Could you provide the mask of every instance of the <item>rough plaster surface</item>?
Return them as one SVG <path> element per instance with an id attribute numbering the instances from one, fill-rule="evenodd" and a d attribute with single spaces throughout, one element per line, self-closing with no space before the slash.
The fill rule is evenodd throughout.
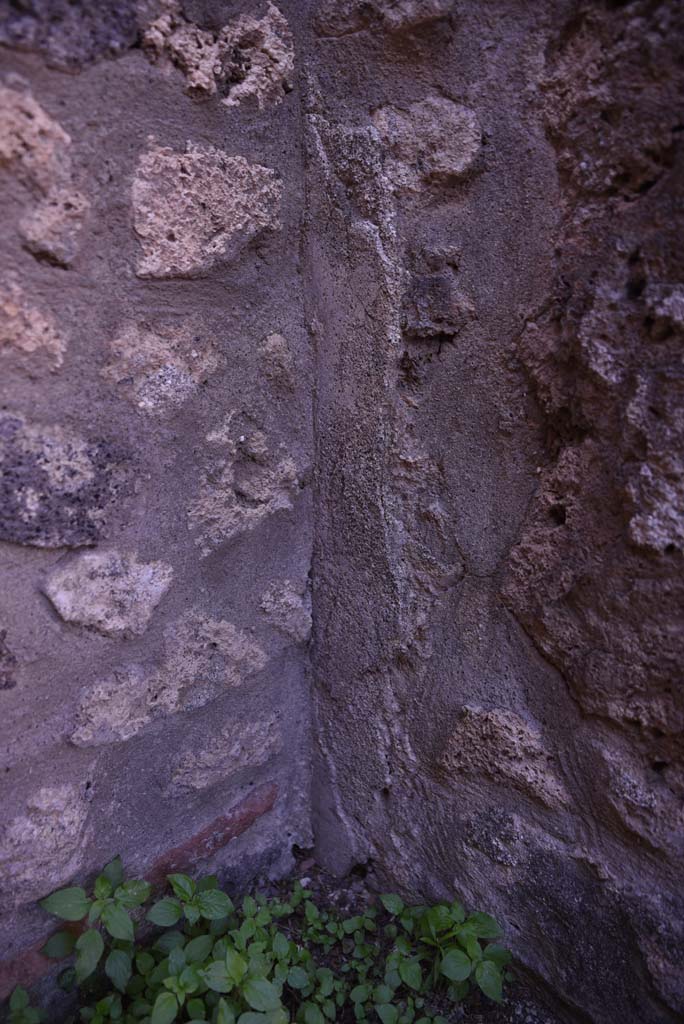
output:
<path id="1" fill-rule="evenodd" d="M 2 712 L 0 899 L 11 923 L 2 936 L 0 983 L 38 977 L 45 920 L 32 901 L 57 884 L 88 878 L 117 851 L 135 868 L 157 872 L 212 864 L 237 886 L 261 871 L 286 872 L 293 844 L 308 846 L 334 871 L 370 861 L 376 883 L 421 899 L 457 896 L 498 916 L 516 956 L 563 1019 L 669 1024 L 684 1013 L 683 800 L 684 481 L 681 76 L 684 24 L 674 0 L 457 3 L 452 0 L 77 3 L 0 1 L 2 55 L 0 361 L 3 370 L 0 427 L 0 701 Z"/>

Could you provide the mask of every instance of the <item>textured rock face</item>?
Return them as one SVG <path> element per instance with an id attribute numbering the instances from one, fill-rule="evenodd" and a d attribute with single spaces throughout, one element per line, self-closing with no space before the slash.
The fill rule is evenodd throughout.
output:
<path id="1" fill-rule="evenodd" d="M 0 1005 L 16 982 L 30 985 L 53 967 L 37 953 L 50 926 L 35 900 L 62 884 L 85 884 L 118 852 L 131 870 L 162 881 L 165 871 L 216 871 L 237 891 L 259 874 L 282 875 L 293 865 L 292 848 L 311 846 L 309 673 L 306 647 L 312 622 L 308 582 L 312 541 L 312 349 L 303 314 L 301 255 L 304 178 L 296 32 L 302 31 L 298 6 L 260 1 L 239 6 L 200 2 L 0 0 L 0 566 L 0 915 Z"/>
<path id="2" fill-rule="evenodd" d="M 266 227 L 279 227 L 278 212 L 281 188 L 273 169 L 250 163 L 241 156 L 231 156 L 214 148 L 189 143 L 183 154 L 166 147 L 154 147 L 141 157 L 132 192 L 135 229 L 141 241 L 143 253 L 138 262 L 138 274 L 143 277 L 171 277 L 198 276 L 208 271 L 217 263 L 235 256 L 241 247 Z"/>
<path id="3" fill-rule="evenodd" d="M 85 788 L 78 789 L 68 784 L 42 787 L 28 799 L 25 813 L 5 822 L 0 840 L 0 864 L 2 879 L 0 898 L 6 911 L 12 905 L 31 898 L 37 899 L 44 893 L 64 883 L 81 865 L 88 809 Z"/>
<path id="4" fill-rule="evenodd" d="M 29 193 L 31 204 L 19 222 L 18 228 L 26 246 L 35 256 L 65 266 L 70 265 L 76 254 L 79 235 L 90 204 L 86 197 L 74 187 L 70 153 L 71 137 L 40 106 L 29 92 L 0 86 L 0 167 L 12 171 Z"/>
<path id="5" fill-rule="evenodd" d="M 294 57 L 293 42 L 287 21 L 277 7 L 269 1 L 262 19 L 247 13 L 214 31 L 204 29 L 184 17 L 181 6 L 171 2 L 163 14 L 146 27 L 143 37 L 143 45 L 151 59 L 166 61 L 179 68 L 185 75 L 187 93 L 199 99 L 211 97 L 218 92 L 229 94 L 221 101 L 227 106 L 235 106 L 244 100 L 254 99 L 259 110 L 271 103 L 277 104 L 293 86 Z"/>
<path id="6" fill-rule="evenodd" d="M 3 413 L 0 417 L 0 507 L 0 539 L 43 547 L 80 546 L 92 544 L 105 533 L 107 508 L 125 484 L 124 455 L 115 443 L 103 441 L 88 441 L 58 426 L 44 426 L 27 422 L 20 416 Z M 22 343 L 27 343 L 27 334 L 21 334 Z"/>
<path id="7" fill-rule="evenodd" d="M 141 635 L 146 629 L 154 609 L 170 586 L 173 575 L 172 567 L 162 562 L 140 563 L 134 554 L 122 554 L 116 551 L 83 554 L 52 573 L 45 585 L 45 592 L 64 621 L 92 628 L 107 636 L 122 637 Z"/>
<path id="8" fill-rule="evenodd" d="M 682 969 L 684 504 L 682 185 L 682 9 L 674 0 L 531 4 L 518 0 L 283 0 L 220 4 L 207 0 L 100 3 L 0 3 L 0 213 L 2 220 L 0 307 L 0 702 L 2 713 L 0 888 L 8 922 L 0 941 L 0 986 L 25 976 L 45 924 L 31 902 L 57 884 L 86 881 L 117 851 L 139 871 L 217 869 L 237 889 L 259 874 L 288 871 L 292 846 L 309 847 L 334 871 L 365 863 L 373 883 L 420 900 L 458 897 L 498 916 L 517 958 L 555 1004 L 551 1019 L 672 1024 L 684 1013 Z"/>

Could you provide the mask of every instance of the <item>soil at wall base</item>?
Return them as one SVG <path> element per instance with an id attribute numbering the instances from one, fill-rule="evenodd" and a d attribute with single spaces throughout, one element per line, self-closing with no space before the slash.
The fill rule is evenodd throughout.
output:
<path id="1" fill-rule="evenodd" d="M 271 896 L 284 895 L 290 891 L 296 878 L 313 894 L 315 903 L 320 909 L 333 908 L 345 916 L 353 916 L 364 911 L 382 888 L 374 884 L 372 871 L 360 869 L 341 879 L 332 876 L 319 867 L 315 860 L 304 853 L 299 855 L 293 875 L 283 881 L 258 880 L 255 889 Z M 543 1005 L 530 983 L 518 976 L 513 982 L 509 983 L 503 1004 L 495 1004 L 477 992 L 471 994 L 465 1002 L 457 1007 L 447 1003 L 439 1009 L 443 1016 L 453 1024 L 464 1022 L 468 1024 L 565 1024 L 567 1017 L 563 1022 Z M 339 966 L 335 960 L 326 960 L 326 953 L 317 953 L 316 958 L 321 967 L 327 966 L 334 970 Z M 338 1019 L 338 1024 L 357 1024 L 352 1013 Z"/>

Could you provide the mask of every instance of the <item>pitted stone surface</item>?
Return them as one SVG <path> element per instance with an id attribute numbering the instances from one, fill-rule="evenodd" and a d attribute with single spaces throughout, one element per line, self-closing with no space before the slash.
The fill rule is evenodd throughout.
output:
<path id="1" fill-rule="evenodd" d="M 119 0 L 115 3 L 93 3 L 89 0 L 21 0 L 20 4 L 12 0 L 0 0 L 0 43 L 20 49 L 36 51 L 45 57 L 49 65 L 65 70 L 74 71 L 103 57 L 119 55 L 136 42 L 137 30 L 134 0 Z"/>
<path id="2" fill-rule="evenodd" d="M 38 375 L 47 370 L 54 371 L 62 366 L 67 345 L 54 316 L 47 310 L 43 311 L 32 304 L 29 298 L 15 282 L 11 282 L 5 287 L 0 287 L 0 357 L 6 366 L 16 365 L 31 376 Z"/>
<path id="3" fill-rule="evenodd" d="M 207 436 L 211 452 L 215 454 L 202 478 L 199 497 L 191 503 L 188 512 L 189 525 L 200 530 L 197 542 L 205 555 L 222 542 L 243 532 L 253 530 L 273 514 L 292 509 L 292 499 L 298 483 L 298 471 L 295 462 L 280 446 L 272 447 L 263 431 L 248 427 L 249 433 L 240 433 L 238 422 L 232 415 L 225 424 Z"/>
<path id="4" fill-rule="evenodd" d="M 170 586 L 174 571 L 164 562 L 140 562 L 135 554 L 123 554 L 117 551 L 83 553 L 51 573 L 45 585 L 45 592 L 60 615 L 67 622 L 95 629 L 106 636 L 115 637 L 139 636 L 145 631 L 155 608 Z"/>
<path id="5" fill-rule="evenodd" d="M 207 328 L 198 319 L 190 319 L 182 323 L 126 324 L 110 344 L 111 360 L 102 372 L 104 378 L 120 388 L 139 410 L 148 415 L 161 416 L 183 405 L 208 378 L 219 364 Z"/>
<path id="6" fill-rule="evenodd" d="M 80 546 L 93 544 L 105 531 L 107 509 L 124 485 L 123 453 L 120 446 L 104 441 L 87 441 L 60 427 L 30 423 L 15 414 L 0 414 L 0 539 L 42 547 Z"/>
<path id="7" fill-rule="evenodd" d="M 311 596 L 306 581 L 298 585 L 289 580 L 272 585 L 264 594 L 261 601 L 261 608 L 271 622 L 281 631 L 298 643 L 304 643 L 310 638 L 312 625 L 311 610 Z"/>
<path id="8" fill-rule="evenodd" d="M 242 247 L 266 228 L 279 228 L 278 216 L 282 187 L 274 171 L 258 164 L 250 164 L 244 157 L 230 155 L 213 147 L 188 142 L 185 152 L 177 152 L 168 147 L 153 146 L 140 156 L 132 192 L 134 226 L 142 247 L 142 254 L 138 260 L 137 271 L 140 277 L 194 277 L 207 273 L 214 265 L 234 258 Z"/>
<path id="9" fill-rule="evenodd" d="M 44 787 L 30 797 L 23 813 L 9 820 L 5 820 L 0 828 L 0 902 L 6 910 L 26 900 L 39 898 L 65 883 L 82 864 L 88 814 L 88 806 L 85 785 L 58 784 Z"/>
<path id="10" fill-rule="evenodd" d="M 316 15 L 315 24 L 321 35 L 334 37 L 365 30 L 374 30 L 381 29 L 391 32 L 409 32 L 443 20 L 454 11 L 454 0 L 325 0 Z"/>
<path id="11" fill-rule="evenodd" d="M 246 13 L 229 22 L 217 31 L 203 29 L 186 19 L 179 4 L 171 1 L 162 14 L 148 25 L 143 36 L 143 47 L 153 61 L 165 60 L 178 67 L 186 76 L 186 90 L 197 98 L 207 98 L 217 93 L 226 94 L 222 101 L 227 106 L 235 106 L 247 99 L 254 99 L 259 109 L 281 101 L 287 91 L 291 91 L 294 66 L 293 42 L 287 21 L 277 7 L 269 2 L 263 17 Z"/>
<path id="12" fill-rule="evenodd" d="M 439 768 L 454 780 L 460 776 L 483 776 L 505 785 L 512 785 L 525 794 L 549 806 L 559 806 L 568 803 L 568 795 L 556 772 L 551 754 L 544 744 L 539 730 L 512 711 L 502 708 L 485 709 L 481 707 L 465 706 L 440 755 Z"/>
<path id="13" fill-rule="evenodd" d="M 70 150 L 71 138 L 58 123 L 51 118 L 28 91 L 0 86 L 0 167 L 12 171 L 29 192 L 32 202 L 19 223 L 19 230 L 27 247 L 35 256 L 69 267 L 76 254 L 79 236 L 90 205 L 86 197 L 73 185 Z"/>
<path id="14" fill-rule="evenodd" d="M 200 707 L 222 695 L 227 689 L 240 686 L 266 666 L 266 654 L 253 639 L 228 621 L 190 615 L 167 630 L 165 636 L 165 658 L 159 667 L 150 669 L 138 664 L 129 664 L 118 669 L 83 692 L 76 715 L 76 726 L 69 739 L 75 746 L 86 747 L 124 741 L 136 735 L 153 719 Z"/>
<path id="15" fill-rule="evenodd" d="M 190 749 L 183 753 L 176 763 L 168 787 L 169 794 L 175 795 L 185 792 L 197 792 L 219 784 L 229 782 L 236 773 L 257 768 L 268 762 L 282 750 L 283 741 L 275 716 L 271 716 L 263 721 L 234 723 L 223 729 L 219 735 L 210 739 L 203 750 Z"/>
<path id="16" fill-rule="evenodd" d="M 386 151 L 386 171 L 395 189 L 417 191 L 427 184 L 447 184 L 456 182 L 472 170 L 481 148 L 482 130 L 473 111 L 441 96 L 431 96 L 406 108 L 383 107 L 374 113 L 373 118 Z"/>

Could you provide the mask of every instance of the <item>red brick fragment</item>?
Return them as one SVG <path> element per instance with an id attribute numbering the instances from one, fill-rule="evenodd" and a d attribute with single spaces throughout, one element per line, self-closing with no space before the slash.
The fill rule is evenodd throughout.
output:
<path id="1" fill-rule="evenodd" d="M 178 872 L 186 872 L 195 864 L 212 856 L 235 838 L 240 835 L 260 817 L 272 809 L 279 791 L 275 784 L 269 783 L 258 788 L 225 814 L 218 817 L 208 825 L 182 844 L 164 853 L 152 866 L 146 877 L 154 886 L 163 884 L 167 874 Z"/>

